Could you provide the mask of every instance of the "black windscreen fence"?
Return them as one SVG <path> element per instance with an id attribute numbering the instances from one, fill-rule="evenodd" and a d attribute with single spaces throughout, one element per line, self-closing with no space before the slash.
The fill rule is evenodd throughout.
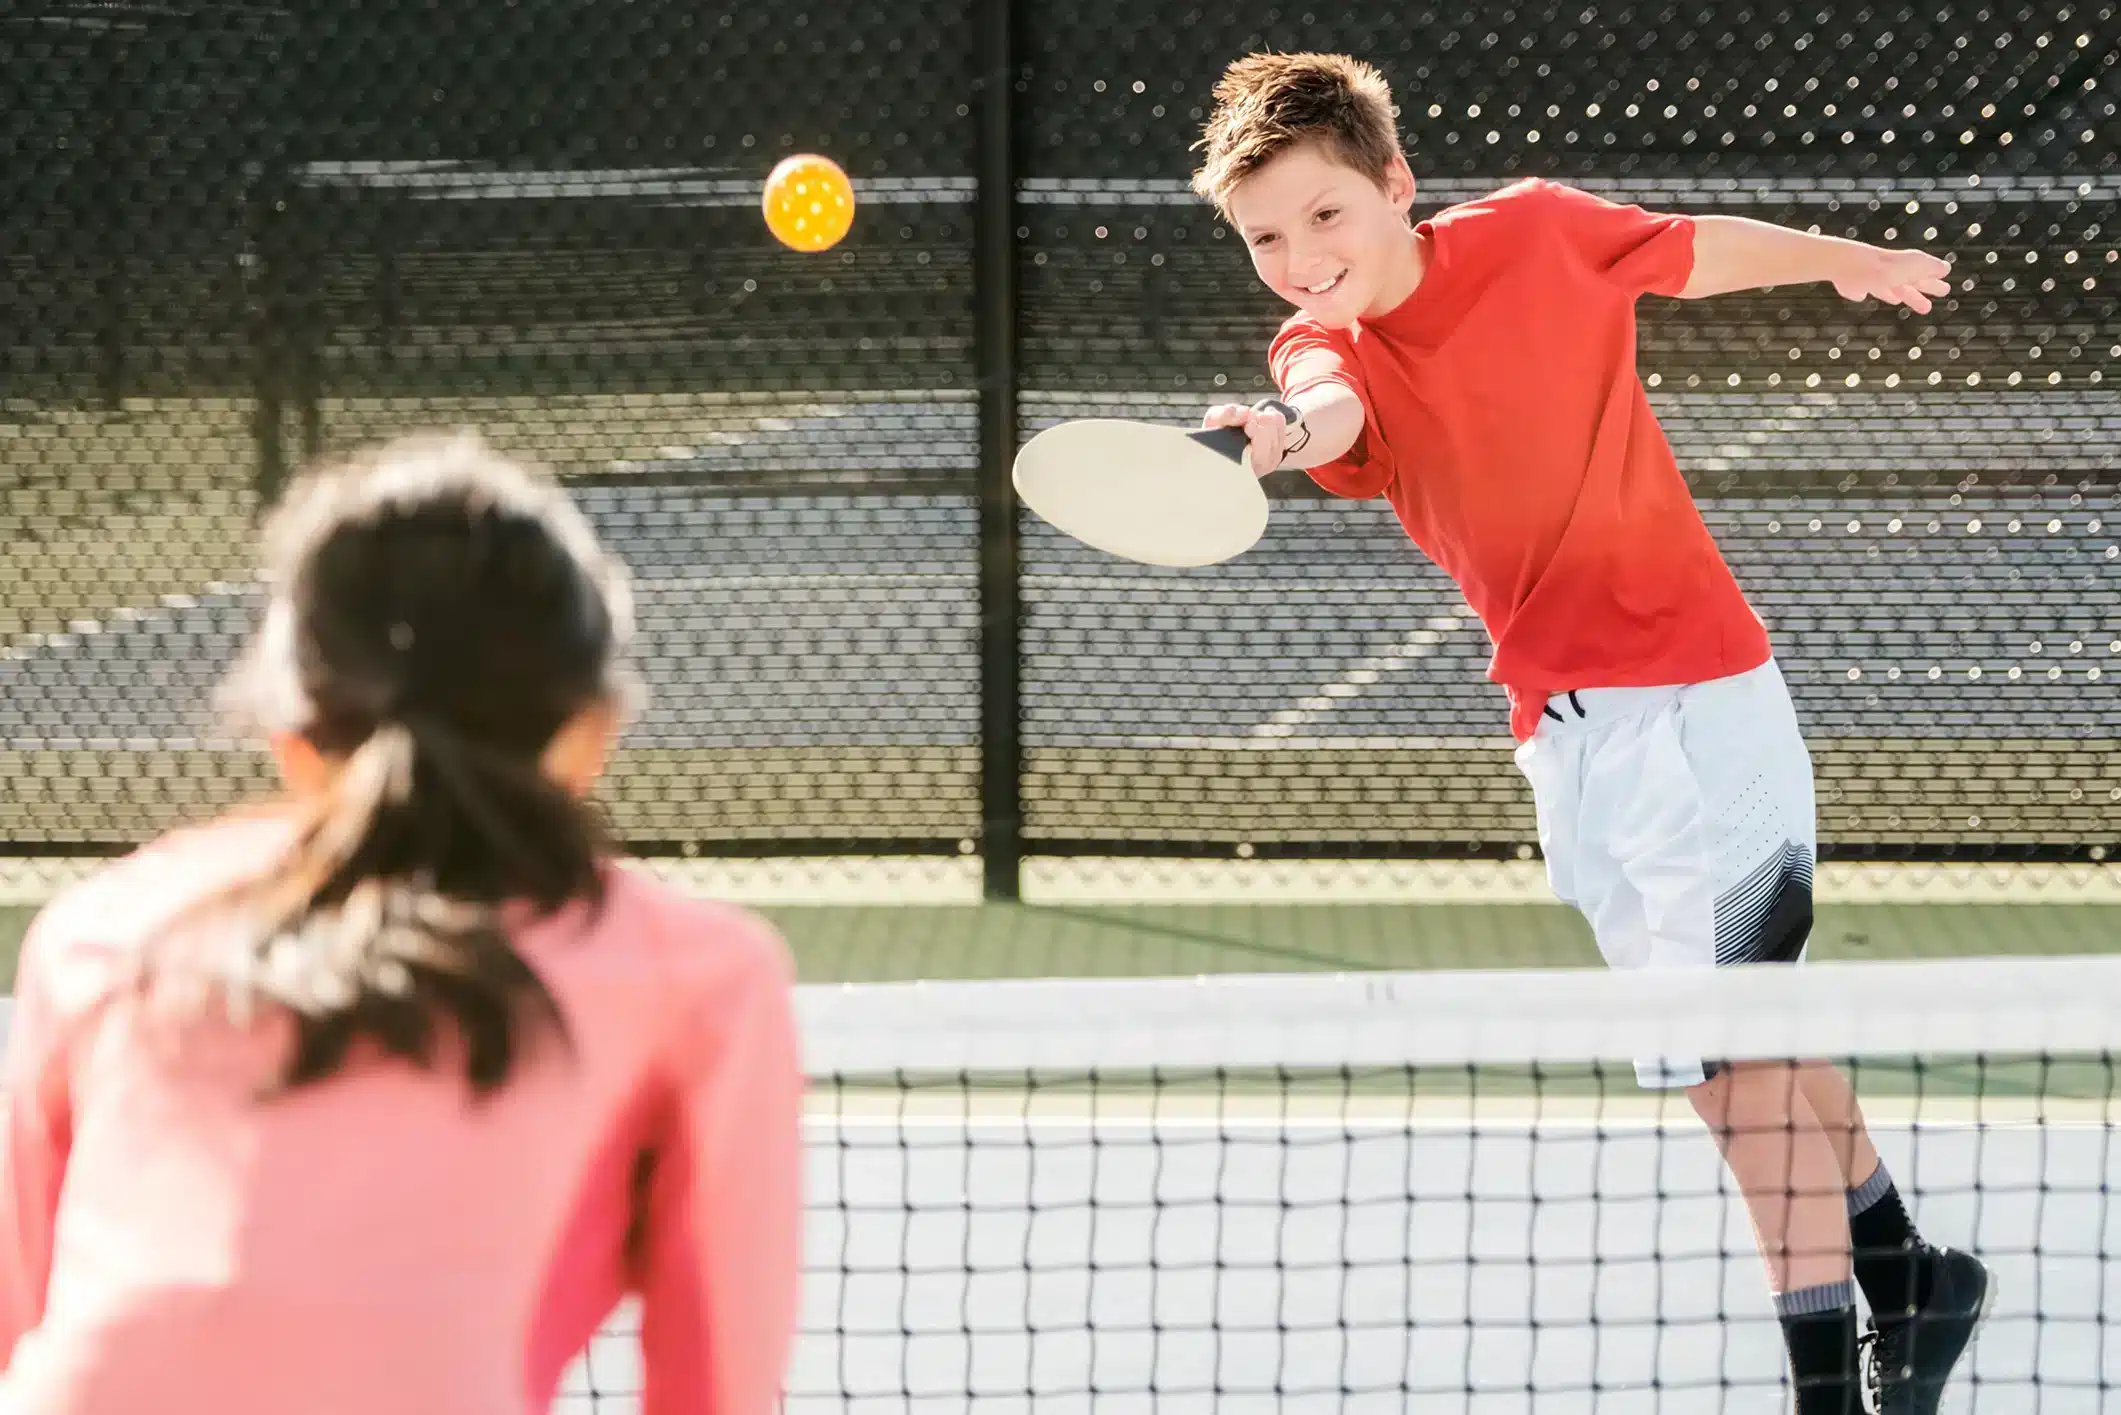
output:
<path id="1" fill-rule="evenodd" d="M 255 617 L 254 517 L 303 461 L 414 428 L 468 426 L 559 475 L 637 577 L 648 702 L 605 795 L 617 835 L 641 854 L 980 854 L 1000 895 L 1026 855 L 1519 857 L 1537 844 L 1483 630 L 1379 502 L 1338 501 L 1280 472 L 1267 539 L 1235 562 L 1183 573 L 1120 562 L 1071 542 L 1011 501 L 1007 457 L 1058 419 L 1112 414 L 1191 424 L 1205 404 L 1266 394 L 1265 346 L 1282 312 L 1188 177 L 1211 86 L 1227 61 L 1258 48 L 1345 50 L 1375 60 L 1393 82 L 1422 214 L 1535 173 L 1661 210 L 1742 215 L 1948 255 L 1955 288 L 1929 315 L 1843 301 L 1824 284 L 1641 306 L 1640 372 L 1712 529 L 1773 634 L 1816 757 L 1823 853 L 1844 858 L 2102 859 L 2121 837 L 2121 15 L 2113 5 L 1361 7 L 967 4 L 717 6 L 677 3 L 50 4 L 0 3 L 0 468 L 8 571 L 0 583 L 0 847 L 13 854 L 105 853 L 271 787 L 265 761 L 215 722 L 211 692 Z M 819 255 L 777 246 L 758 213 L 765 172 L 800 151 L 839 161 L 861 202 L 851 236 Z"/>

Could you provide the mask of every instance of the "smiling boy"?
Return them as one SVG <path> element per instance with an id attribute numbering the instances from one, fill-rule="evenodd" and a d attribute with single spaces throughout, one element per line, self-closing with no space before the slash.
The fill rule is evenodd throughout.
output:
<path id="1" fill-rule="evenodd" d="M 1646 293 L 1691 299 L 1766 286 L 1828 281 L 1849 300 L 1880 299 L 1924 314 L 1949 289 L 1943 260 L 1729 217 L 1657 214 L 1535 178 L 1412 222 L 1415 182 L 1398 140 L 1390 92 L 1375 68 L 1344 56 L 1259 54 L 1233 63 L 1217 87 L 1195 184 L 1244 240 L 1260 280 L 1297 310 L 1273 340 L 1268 359 L 1282 398 L 1303 414 L 1294 429 L 1272 408 L 1211 407 L 1203 425 L 1244 427 L 1255 472 L 1295 465 L 1338 496 L 1388 499 L 1410 538 L 1457 583 L 1494 643 L 1489 676 L 1504 688 L 1553 888 L 1589 920 L 1604 958 L 1617 969 L 1800 961 L 1811 929 L 1815 826 L 1811 760 L 1765 630 L 1710 537 L 1636 374 L 1636 301 Z M 1972 1256 L 1922 1242 L 1872 1144 L 1849 1082 L 1830 1064 L 1659 1058 L 1636 1063 L 1641 1085 L 1685 1088 L 1746 1198 L 1786 1337 L 1799 1415 L 1857 1415 L 1860 1350 L 1854 1296 L 1859 1285 L 1872 1312 L 1871 1385 L 1880 1415 L 1930 1415 L 1992 1292 L 1991 1274 Z"/>

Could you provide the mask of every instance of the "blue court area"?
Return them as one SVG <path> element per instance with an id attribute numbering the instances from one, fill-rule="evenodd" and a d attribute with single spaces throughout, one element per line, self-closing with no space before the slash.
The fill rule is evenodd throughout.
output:
<path id="1" fill-rule="evenodd" d="M 2121 540 L 2110 467 L 2121 417 L 2101 395 L 1959 391 L 1717 393 L 1660 389 L 1654 396 L 1714 535 L 1771 630 L 1813 749 L 1827 848 L 1881 855 L 2083 856 L 2121 805 Z M 647 848 L 772 849 L 967 850 L 982 835 L 980 561 L 972 401 L 941 393 L 793 399 L 720 413 L 714 434 L 635 458 L 559 465 L 573 495 L 636 576 L 645 712 L 630 731 L 607 791 L 618 834 Z M 1528 792 L 1510 757 L 1504 697 L 1484 676 L 1489 645 L 1452 585 L 1408 543 L 1386 504 L 1325 500 L 1282 473 L 1266 540 L 1239 560 L 1198 571 L 1151 570 L 1095 553 L 1022 516 L 1019 635 L 1020 804 L 1026 853 L 1488 856 L 1529 849 L 1536 837 Z M 48 850 L 127 842 L 270 788 L 268 776 L 216 720 L 211 697 L 259 609 L 252 586 L 204 576 L 186 591 L 15 639 L 0 664 L 0 741 L 22 786 L 0 808 L 6 838 Z M 1199 400 L 1163 394 L 1026 394 L 1020 433 L 1083 414 L 1189 421 Z M 157 552 L 175 566 L 220 557 L 247 522 L 203 519 L 169 529 Z M 340 419 L 347 433 L 422 425 L 419 407 Z"/>
<path id="2" fill-rule="evenodd" d="M 1905 410 L 1853 400 L 1672 395 L 1665 412 L 1683 460 L 1717 481 L 1701 490 L 1706 519 L 1776 638 L 1808 732 L 1819 738 L 2081 739 L 2108 736 L 2121 714 L 2121 540 L 2112 489 L 2040 472 L 2112 456 L 2112 401 L 2086 403 L 2079 418 L 2047 416 L 2038 442 L 1969 447 L 1990 421 L 2022 433 L 2029 410 L 2008 396 L 1938 398 L 1936 445 L 1906 446 Z M 973 416 L 965 403 L 862 403 L 755 426 L 740 442 L 577 477 L 572 493 L 638 579 L 641 665 L 651 696 L 631 743 L 676 748 L 969 744 L 979 728 L 977 508 L 970 494 L 891 490 L 969 459 Z M 1135 566 L 1083 549 L 1026 516 L 1023 651 L 1026 744 L 1036 747 L 1153 747 L 1343 739 L 1494 741 L 1507 733 L 1500 693 L 1483 678 L 1487 640 L 1451 586 L 1405 539 L 1385 504 L 1282 497 L 1261 546 L 1229 565 L 1179 572 Z M 21 750 L 196 744 L 216 739 L 209 696 L 250 626 L 259 601 L 248 586 L 220 586 L 17 645 L 0 664 L 0 739 Z M 1815 463 L 1868 468 L 1860 491 L 1752 491 L 1748 473 L 1783 482 Z M 1068 408 L 1182 419 L 1181 399 L 1142 396 Z M 752 474 L 765 468 L 794 483 L 829 475 L 835 494 L 761 490 Z M 1946 446 L 1992 470 L 1940 486 L 1937 456 Z M 1026 434 L 1059 415 L 1058 405 L 1033 403 Z M 1919 469 L 1924 485 L 1896 491 L 1884 480 Z"/>

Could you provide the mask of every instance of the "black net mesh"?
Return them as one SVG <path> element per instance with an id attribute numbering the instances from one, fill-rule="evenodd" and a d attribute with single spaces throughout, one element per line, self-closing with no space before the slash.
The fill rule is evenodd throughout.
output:
<path id="1" fill-rule="evenodd" d="M 0 840 L 19 853 L 115 849 L 265 786 L 263 762 L 214 728 L 207 693 L 252 619 L 252 518 L 301 459 L 416 427 L 469 425 L 564 476 L 641 582 L 650 707 L 608 791 L 615 826 L 637 850 L 979 852 L 1019 826 L 1025 853 L 1512 855 L 1535 838 L 1478 624 L 1377 505 L 1331 501 L 1284 473 L 1268 541 L 1232 565 L 1179 575 L 1111 561 L 1021 516 L 1021 563 L 981 531 L 982 393 L 1011 371 L 981 364 L 976 296 L 982 10 L 913 3 L 839 9 L 388 3 L 341 7 L 74 5 L 0 3 L 0 462 L 7 572 L 0 589 Z M 1228 59 L 1256 47 L 1345 49 L 1377 59 L 1394 82 L 1425 212 L 1531 172 L 1670 210 L 1742 214 L 1951 255 L 1957 289 L 1930 317 L 1842 302 L 1823 285 L 1642 307 L 1642 373 L 1726 553 L 1772 628 L 1814 745 L 1827 853 L 2081 856 L 2110 847 L 2121 812 L 2121 525 L 2115 522 L 2121 356 L 2115 8 L 2059 3 L 2019 7 L 1367 11 L 1016 8 L 1013 145 L 1017 432 L 1092 412 L 1192 422 L 1205 401 L 1265 392 L 1264 343 L 1280 313 L 1186 177 L 1210 85 Z M 862 207 L 850 239 L 821 256 L 781 249 L 758 220 L 758 185 L 775 159 L 800 150 L 829 153 L 853 176 Z M 1021 685 L 982 636 L 982 553 L 1020 597 Z"/>

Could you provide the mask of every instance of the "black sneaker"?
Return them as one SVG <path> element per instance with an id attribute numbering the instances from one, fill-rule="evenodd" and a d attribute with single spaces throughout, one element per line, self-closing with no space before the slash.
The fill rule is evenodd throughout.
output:
<path id="1" fill-rule="evenodd" d="M 1994 1300 L 1996 1286 L 1992 1272 L 1971 1255 L 1951 1248 L 1932 1250 L 1932 1288 L 1927 1303 L 1919 1312 L 1880 1319 L 1874 1315 L 1863 1341 L 1866 1381 L 1875 1415 L 1936 1415 L 1949 1377 Z"/>

